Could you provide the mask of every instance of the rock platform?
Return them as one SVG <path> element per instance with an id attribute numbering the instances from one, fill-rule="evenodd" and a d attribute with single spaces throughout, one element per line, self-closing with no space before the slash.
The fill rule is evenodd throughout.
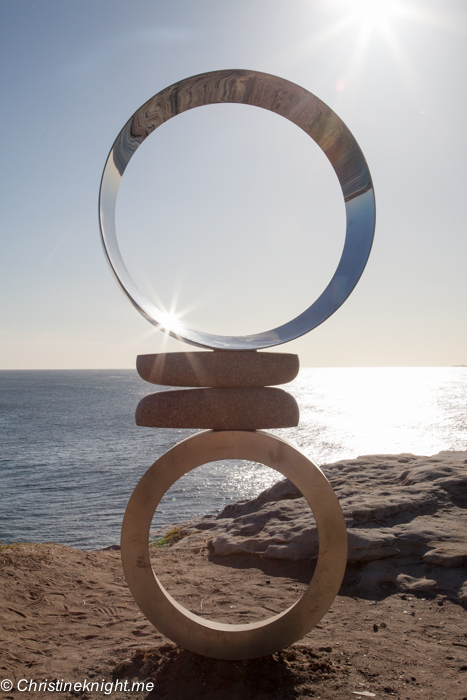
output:
<path id="1" fill-rule="evenodd" d="M 365 456 L 321 466 L 340 500 L 348 529 L 349 547 L 349 562 L 356 577 L 356 583 L 361 589 L 369 591 L 380 586 L 400 591 L 433 594 L 442 591 L 467 606 L 467 452 L 445 451 L 433 456 L 417 456 L 410 454 Z M 229 505 L 220 513 L 193 521 L 188 527 L 198 531 L 181 540 L 175 547 L 182 548 L 194 546 L 197 541 L 208 545 L 211 555 L 219 558 L 246 554 L 253 558 L 287 560 L 316 559 L 319 545 L 316 525 L 308 504 L 291 482 L 283 479 L 253 500 L 239 502 Z"/>

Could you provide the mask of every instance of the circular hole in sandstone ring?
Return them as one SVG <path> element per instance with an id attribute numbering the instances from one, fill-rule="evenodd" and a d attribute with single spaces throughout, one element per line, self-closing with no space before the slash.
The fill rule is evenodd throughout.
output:
<path id="1" fill-rule="evenodd" d="M 167 592 L 189 611 L 207 619 L 233 624 L 254 622 L 266 619 L 285 610 L 301 598 L 313 575 L 316 560 L 303 560 L 294 561 L 259 556 L 255 554 L 236 553 L 228 556 L 214 555 L 208 541 L 216 536 L 213 529 L 201 531 L 172 545 L 150 546 L 151 562 L 155 573 Z M 204 514 L 200 508 L 208 495 L 214 505 L 210 513 L 219 514 L 229 503 L 254 499 L 265 489 L 282 480 L 282 475 L 264 465 L 240 460 L 225 460 L 221 462 L 210 462 L 190 472 L 177 481 L 166 494 L 156 510 L 151 531 L 161 535 L 191 519 L 182 515 L 189 512 L 190 500 L 194 502 L 192 509 L 200 515 Z M 283 499 L 264 505 L 261 511 L 276 514 L 264 521 L 264 527 L 287 522 L 276 517 L 285 518 L 295 500 Z M 251 514 L 241 515 L 242 521 L 235 529 L 254 523 L 262 514 L 258 509 Z M 240 541 L 248 537 L 251 549 L 256 549 L 255 543 L 259 541 L 262 529 L 260 524 L 259 533 L 248 536 L 247 532 L 239 537 Z M 303 504 L 312 523 L 314 519 L 308 504 Z M 291 529 L 297 525 L 293 520 L 289 520 Z M 168 524 L 161 526 L 162 519 Z"/>

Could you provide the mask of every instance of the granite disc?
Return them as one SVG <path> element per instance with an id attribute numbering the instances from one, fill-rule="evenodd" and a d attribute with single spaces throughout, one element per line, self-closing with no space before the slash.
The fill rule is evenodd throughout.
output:
<path id="1" fill-rule="evenodd" d="M 146 396 L 138 404 L 135 417 L 137 425 L 142 427 L 229 430 L 249 430 L 294 427 L 299 424 L 299 407 L 293 396 L 281 389 L 268 387 L 252 387 L 248 388 L 203 388 L 163 391 Z"/>
<path id="2" fill-rule="evenodd" d="M 222 352 L 179 352 L 141 355 L 137 357 L 137 370 L 142 379 L 151 383 L 165 386 L 196 387 L 261 387 L 288 383 L 297 376 L 299 369 L 299 359 L 297 354 L 247 351 L 224 351 Z"/>

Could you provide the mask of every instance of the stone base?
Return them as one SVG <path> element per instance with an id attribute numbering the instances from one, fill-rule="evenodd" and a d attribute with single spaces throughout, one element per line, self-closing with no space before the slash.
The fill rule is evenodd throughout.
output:
<path id="1" fill-rule="evenodd" d="M 211 388 L 164 391 L 146 396 L 138 404 L 135 417 L 137 425 L 145 427 L 207 429 L 220 430 L 249 430 L 294 427 L 299 424 L 299 408 L 294 398 L 286 392 L 276 388 L 253 387 L 251 388 Z"/>
<path id="2" fill-rule="evenodd" d="M 226 431 L 206 431 L 192 436 L 181 442 L 159 458 L 139 481 L 128 503 L 122 527 L 121 550 L 123 567 L 129 588 L 140 610 L 159 631 L 177 644 L 198 654 L 220 659 L 235 660 L 255 658 L 275 653 L 299 640 L 319 622 L 331 605 L 340 587 L 346 566 L 347 552 L 347 539 L 344 519 L 337 498 L 321 470 L 288 442 L 264 432 Z M 230 624 L 208 620 L 186 609 L 168 594 L 153 571 L 148 545 L 149 533 L 153 514 L 164 494 L 176 481 L 190 470 L 210 462 L 229 459 L 249 460 L 269 466 L 289 478 L 303 494 L 314 514 L 319 535 L 319 551 L 315 572 L 309 586 L 300 600 L 286 610 L 267 619 L 249 624 Z"/>
<path id="3" fill-rule="evenodd" d="M 204 352 L 181 352 L 143 355 L 137 356 L 137 370 L 142 379 L 151 383 L 165 386 L 196 387 L 260 387 L 283 384 L 291 381 L 297 376 L 299 369 L 299 358 L 295 354 L 248 351 L 226 351 Z"/>

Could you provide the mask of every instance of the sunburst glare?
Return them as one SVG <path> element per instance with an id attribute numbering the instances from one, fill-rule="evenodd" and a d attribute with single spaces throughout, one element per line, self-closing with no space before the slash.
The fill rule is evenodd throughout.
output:
<path id="1" fill-rule="evenodd" d="M 350 15 L 349 20 L 358 24 L 364 32 L 370 32 L 377 28 L 385 29 L 391 18 L 397 15 L 403 14 L 404 6 L 396 0 L 344 0 L 343 5 L 348 7 Z"/>
<path id="2" fill-rule="evenodd" d="M 398 0 L 334 0 L 345 14 L 347 27 L 356 29 L 358 33 L 353 53 L 348 64 L 346 77 L 341 79 L 341 84 L 346 84 L 351 78 L 360 74 L 368 54 L 370 40 L 377 34 L 393 52 L 395 41 L 391 21 L 405 14 L 407 6 Z M 337 83 L 336 90 L 340 91 Z"/>
<path id="3" fill-rule="evenodd" d="M 166 352 L 169 343 L 170 335 L 177 336 L 186 328 L 185 319 L 188 315 L 201 305 L 201 300 L 181 309 L 179 303 L 180 289 L 173 294 L 170 304 L 167 306 L 154 291 L 153 297 L 155 298 L 154 315 L 158 320 L 158 326 L 151 325 L 146 328 L 139 336 L 139 342 L 144 343 L 148 341 L 152 342 L 157 342 L 160 348 L 160 352 Z M 156 333 L 157 340 L 155 341 L 154 335 Z"/>
<path id="4" fill-rule="evenodd" d="M 165 311 L 160 314 L 161 328 L 168 332 L 177 332 L 181 326 L 179 318 L 177 314 L 173 311 L 167 312 Z"/>
<path id="5" fill-rule="evenodd" d="M 463 29 L 456 28 L 453 17 L 447 17 L 441 6 L 436 8 L 425 6 L 411 0 L 328 0 L 320 5 L 333 19 L 318 33 L 314 33 L 288 50 L 289 60 L 294 63 L 303 61 L 306 57 L 324 46 L 347 36 L 352 37 L 353 49 L 345 62 L 345 72 L 337 77 L 335 84 L 336 92 L 342 93 L 352 81 L 358 80 L 362 74 L 370 52 L 384 46 L 389 50 L 408 88 L 412 90 L 416 82 L 413 66 L 410 66 L 407 54 L 404 50 L 398 35 L 401 22 L 407 22 L 437 26 L 454 33 L 464 33 Z"/>

